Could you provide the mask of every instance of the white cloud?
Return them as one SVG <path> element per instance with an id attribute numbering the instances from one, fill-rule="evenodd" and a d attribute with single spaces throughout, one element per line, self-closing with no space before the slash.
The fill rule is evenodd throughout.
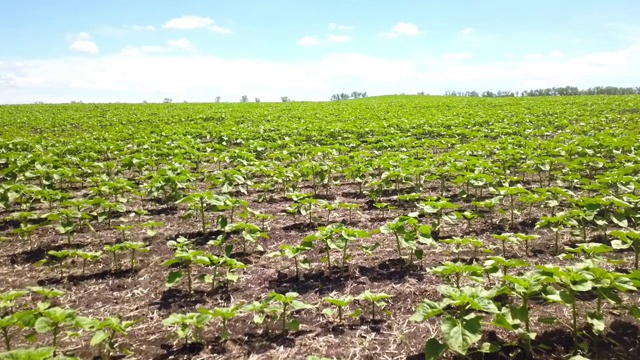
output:
<path id="1" fill-rule="evenodd" d="M 296 42 L 298 45 L 305 46 L 313 46 L 318 45 L 324 43 L 342 43 L 349 42 L 352 40 L 352 36 L 344 35 L 328 34 L 325 38 L 321 38 L 315 35 L 313 36 L 305 36 Z"/>
<path id="2" fill-rule="evenodd" d="M 222 27 L 217 25 L 213 25 L 210 29 L 214 31 L 223 34 L 232 34 L 233 32 L 233 31 L 227 28 Z"/>
<path id="3" fill-rule="evenodd" d="M 348 42 L 352 40 L 353 39 L 349 36 L 345 35 L 341 35 L 329 34 L 326 41 L 330 43 L 339 43 Z"/>
<path id="4" fill-rule="evenodd" d="M 189 15 L 171 19 L 164 24 L 162 28 L 173 29 L 209 29 L 215 32 L 223 34 L 230 34 L 234 32 L 227 28 L 214 24 L 214 20 L 209 17 L 203 17 L 197 16 Z"/>
<path id="5" fill-rule="evenodd" d="M 171 19 L 163 25 L 164 28 L 173 29 L 189 29 L 208 28 L 214 24 L 214 20 L 208 17 L 190 16 L 181 16 L 183 17 L 175 18 Z"/>
<path id="6" fill-rule="evenodd" d="M 130 56 L 137 56 L 159 54 L 165 53 L 173 51 L 190 50 L 194 47 L 191 41 L 185 38 L 180 39 L 170 40 L 167 41 L 166 46 L 158 45 L 129 46 L 123 48 L 120 53 L 121 55 Z"/>
<path id="7" fill-rule="evenodd" d="M 181 39 L 171 40 L 167 40 L 167 45 L 172 48 L 179 49 L 187 50 L 192 48 L 192 44 L 188 39 L 182 38 Z"/>
<path id="8" fill-rule="evenodd" d="M 121 51 L 121 55 L 132 56 L 151 54 L 157 54 L 166 52 L 169 50 L 166 47 L 157 45 L 145 45 L 137 47 L 133 46 L 125 46 Z"/>
<path id="9" fill-rule="evenodd" d="M 416 36 L 422 34 L 422 33 L 417 25 L 411 23 L 399 22 L 397 25 L 393 26 L 389 32 L 382 33 L 384 36 L 393 38 L 403 36 Z"/>
<path id="10" fill-rule="evenodd" d="M 543 54 L 537 53 L 533 53 L 531 54 L 527 54 L 523 57 L 527 60 L 541 60 L 545 58 L 545 55 Z"/>
<path id="11" fill-rule="evenodd" d="M 76 35 L 75 40 L 84 41 L 86 41 L 90 40 L 90 35 L 86 32 L 81 32 Z"/>
<path id="12" fill-rule="evenodd" d="M 631 46 L 614 51 L 588 53 L 579 56 L 549 57 L 534 61 L 526 60 L 521 56 L 512 60 L 482 63 L 453 61 L 443 58 L 444 53 L 437 56 L 406 58 L 402 60 L 354 53 L 330 54 L 314 60 L 282 61 L 172 53 L 167 45 L 167 52 L 152 53 L 159 48 L 145 48 L 154 55 L 127 56 L 123 54 L 105 55 L 94 57 L 68 57 L 55 59 L 11 61 L 0 58 L 0 98 L 5 102 L 67 102 L 71 100 L 94 101 L 161 101 L 164 97 L 192 101 L 211 101 L 219 94 L 224 101 L 238 101 L 242 95 L 260 98 L 264 101 L 279 101 L 280 96 L 288 96 L 295 100 L 327 100 L 332 93 L 356 89 L 367 92 L 371 95 L 423 91 L 433 94 L 442 94 L 446 90 L 509 90 L 516 91 L 542 87 L 574 85 L 582 88 L 599 85 L 630 86 L 640 80 L 640 46 Z"/>
<path id="13" fill-rule="evenodd" d="M 466 27 L 461 31 L 458 33 L 461 35 L 469 35 L 475 32 L 475 30 L 471 27 Z"/>
<path id="14" fill-rule="evenodd" d="M 558 50 L 553 50 L 550 54 L 551 57 L 554 58 L 560 58 L 564 57 L 564 53 L 562 51 Z"/>
<path id="15" fill-rule="evenodd" d="M 343 24 L 330 23 L 328 26 L 328 30 L 331 31 L 346 31 L 354 29 L 354 27 L 353 26 L 341 25 Z"/>
<path id="16" fill-rule="evenodd" d="M 142 31 L 154 31 L 155 29 L 155 27 L 151 25 L 133 25 L 129 26 L 125 26 L 125 28 L 129 28 L 133 30 Z"/>
<path id="17" fill-rule="evenodd" d="M 82 32 L 75 35 L 67 36 L 67 40 L 71 42 L 70 49 L 79 52 L 89 54 L 99 54 L 99 49 L 96 43 L 92 41 L 89 34 L 85 32 Z"/>
<path id="18" fill-rule="evenodd" d="M 462 52 L 458 53 L 448 53 L 444 55 L 444 59 L 451 60 L 462 60 L 471 58 L 474 56 L 470 53 L 466 52 Z"/>
<path id="19" fill-rule="evenodd" d="M 321 40 L 317 37 L 319 36 L 305 36 L 296 42 L 298 43 L 296 44 L 303 46 L 312 46 L 317 45 L 321 43 Z"/>

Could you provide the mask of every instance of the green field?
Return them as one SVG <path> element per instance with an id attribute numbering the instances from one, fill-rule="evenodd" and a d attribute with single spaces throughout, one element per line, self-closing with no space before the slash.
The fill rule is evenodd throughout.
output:
<path id="1" fill-rule="evenodd" d="M 639 323 L 640 182 L 640 96 L 595 96 L 520 98 L 472 98 L 425 96 L 391 96 L 322 103 L 172 104 L 88 104 L 0 106 L 0 277 L 0 359 L 51 359 L 54 353 L 72 358 L 191 359 L 410 359 L 460 358 L 483 359 L 636 359 L 640 350 Z"/>

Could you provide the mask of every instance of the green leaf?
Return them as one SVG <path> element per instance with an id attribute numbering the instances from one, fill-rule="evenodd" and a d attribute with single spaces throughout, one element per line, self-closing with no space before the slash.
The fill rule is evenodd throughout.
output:
<path id="1" fill-rule="evenodd" d="M 96 346 L 96 345 L 101 343 L 110 337 L 109 336 L 105 331 L 99 330 L 98 329 L 92 338 L 90 342 L 90 346 Z"/>
<path id="2" fill-rule="evenodd" d="M 628 222 L 625 215 L 620 213 L 612 213 L 610 217 L 611 220 L 617 225 L 624 228 L 628 227 Z"/>
<path id="3" fill-rule="evenodd" d="M 358 318 L 363 312 L 362 309 L 357 309 L 348 315 L 348 317 L 354 318 Z"/>
<path id="4" fill-rule="evenodd" d="M 590 359 L 585 357 L 581 355 L 575 355 L 571 357 L 567 360 L 590 360 Z"/>
<path id="5" fill-rule="evenodd" d="M 182 271 L 172 271 L 170 272 L 169 272 L 166 284 L 167 287 L 171 287 L 177 283 L 183 276 L 184 275 Z"/>
<path id="6" fill-rule="evenodd" d="M 44 317 L 40 317 L 36 322 L 34 326 L 35 330 L 39 333 L 44 333 L 48 332 L 53 329 L 51 322 L 48 318 Z"/>
<path id="7" fill-rule="evenodd" d="M 605 324 L 604 319 L 602 314 L 597 312 L 590 312 L 588 313 L 587 314 L 587 321 L 591 326 L 594 332 L 594 333 L 598 334 L 603 332 L 605 328 Z"/>
<path id="8" fill-rule="evenodd" d="M 499 351 L 500 349 L 501 348 L 497 345 L 492 343 L 484 343 L 479 347 L 478 351 L 484 353 L 494 353 Z"/>
<path id="9" fill-rule="evenodd" d="M 42 347 L 40 348 L 22 349 L 18 349 L 11 351 L 0 353 L 0 358 L 7 360 L 42 360 L 51 359 L 55 351 L 55 347 Z"/>
<path id="10" fill-rule="evenodd" d="M 418 303 L 415 313 L 409 319 L 416 322 L 425 320 L 443 313 L 443 303 L 436 302 L 429 300 L 423 300 L 419 305 Z"/>
<path id="11" fill-rule="evenodd" d="M 298 331 L 300 327 L 300 323 L 297 319 L 293 319 L 288 325 L 289 330 L 296 331 Z"/>
<path id="12" fill-rule="evenodd" d="M 425 360 L 436 360 L 443 356 L 448 349 L 447 344 L 441 344 L 436 338 L 430 338 L 426 343 L 424 348 L 425 356 Z"/>
<path id="13" fill-rule="evenodd" d="M 31 332 L 24 337 L 27 342 L 30 343 L 35 343 L 37 340 L 37 333 L 35 332 Z"/>
<path id="14" fill-rule="evenodd" d="M 443 337 L 449 348 L 457 352 L 462 355 L 465 355 L 470 347 L 482 338 L 482 331 L 479 317 L 475 317 L 461 321 L 453 317 L 450 316 L 445 318 L 441 327 Z"/>
<path id="15" fill-rule="evenodd" d="M 557 318 L 552 316 L 543 316 L 538 318 L 538 322 L 539 322 L 543 324 L 547 324 L 549 325 L 554 324 L 557 322 Z"/>
<path id="16" fill-rule="evenodd" d="M 322 310 L 322 314 L 330 317 L 337 313 L 337 310 L 332 308 L 326 308 Z"/>

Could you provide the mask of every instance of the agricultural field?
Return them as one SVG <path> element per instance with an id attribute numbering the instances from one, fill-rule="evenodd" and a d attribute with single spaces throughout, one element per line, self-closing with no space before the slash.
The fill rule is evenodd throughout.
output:
<path id="1" fill-rule="evenodd" d="M 640 251 L 640 153 L 640 96 L 591 96 L 531 98 L 469 98 L 418 96 L 392 96 L 323 103 L 29 105 L 0 107 L 0 348 L 2 359 L 98 358 L 107 359 L 589 359 L 637 359 L 640 348 L 640 320 L 638 255 Z"/>

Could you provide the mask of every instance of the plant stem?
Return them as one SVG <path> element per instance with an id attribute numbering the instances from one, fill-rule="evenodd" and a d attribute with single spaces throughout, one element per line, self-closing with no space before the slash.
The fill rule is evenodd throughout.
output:
<path id="1" fill-rule="evenodd" d="M 372 302 L 372 320 L 376 321 L 375 320 L 375 302 L 372 301 L 371 304 Z"/>
<path id="2" fill-rule="evenodd" d="M 188 293 L 190 294 L 192 293 L 192 289 L 191 270 L 191 266 L 187 266 L 186 273 L 187 271 L 187 281 Z"/>
<path id="3" fill-rule="evenodd" d="M 206 221 L 205 216 L 204 207 L 205 206 L 201 205 L 200 212 L 201 222 L 202 224 L 202 228 L 203 236 L 206 232 Z"/>
<path id="4" fill-rule="evenodd" d="M 512 229 L 514 226 L 514 196 L 512 195 L 510 195 L 510 206 L 511 224 Z"/>
<path id="5" fill-rule="evenodd" d="M 11 337 L 9 333 L 9 329 L 7 328 L 1 328 L 4 339 L 5 347 L 7 351 L 11 351 L 11 345 L 10 340 L 11 342 Z"/>
<path id="6" fill-rule="evenodd" d="M 402 258 L 401 251 L 401 246 L 400 239 L 397 233 L 395 231 L 394 234 L 396 239 L 396 243 L 398 255 L 401 259 Z"/>
<path id="7" fill-rule="evenodd" d="M 285 333 L 286 331 L 286 317 L 287 311 L 286 313 L 287 308 L 287 304 L 285 303 L 283 304 L 282 317 L 282 332 Z"/>
<path id="8" fill-rule="evenodd" d="M 525 319 L 525 330 L 528 334 L 529 333 L 530 327 L 530 323 L 528 313 L 528 298 L 527 296 L 523 296 L 522 299 L 522 308 L 526 310 L 527 310 L 527 316 Z"/>
<path id="9" fill-rule="evenodd" d="M 572 328 L 573 338 L 576 339 L 577 337 L 577 311 L 576 307 L 575 294 L 573 294 L 574 296 L 574 300 L 572 304 L 572 318 L 573 330 Z"/>
<path id="10" fill-rule="evenodd" d="M 53 337 L 52 341 L 52 345 L 54 348 L 54 355 L 56 354 L 57 348 L 57 340 L 59 324 L 55 324 L 53 327 L 52 332 Z"/>
<path id="11" fill-rule="evenodd" d="M 326 251 L 327 262 L 328 270 L 329 274 L 331 274 L 331 263 L 330 252 L 330 248 L 327 241 L 325 239 Z"/>
<path id="12" fill-rule="evenodd" d="M 212 284 L 211 291 L 214 292 L 215 290 L 217 275 L 217 265 L 214 269 L 212 279 Z"/>
<path id="13" fill-rule="evenodd" d="M 134 268 L 135 256 L 135 249 L 132 249 L 130 261 L 130 268 L 132 269 Z"/>
<path id="14" fill-rule="evenodd" d="M 342 260 L 341 275 L 342 276 L 344 272 L 344 268 L 346 267 L 346 262 L 348 242 L 346 239 L 344 245 Z"/>

